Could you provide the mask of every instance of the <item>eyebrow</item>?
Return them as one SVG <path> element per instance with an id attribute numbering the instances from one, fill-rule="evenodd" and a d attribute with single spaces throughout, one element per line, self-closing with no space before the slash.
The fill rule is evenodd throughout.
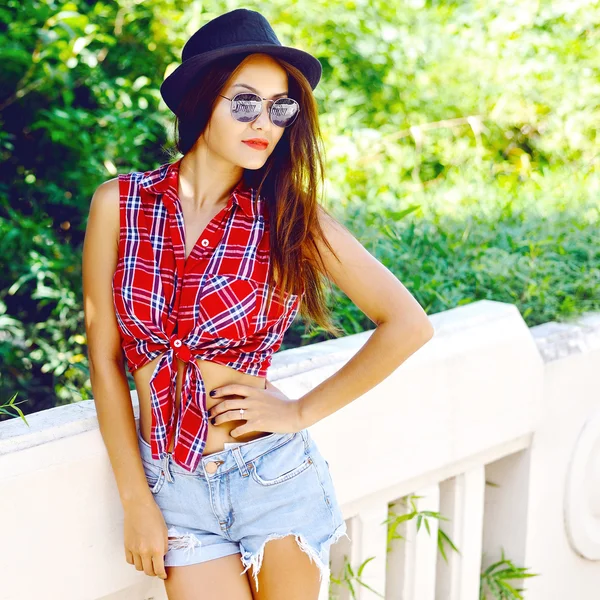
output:
<path id="1" fill-rule="evenodd" d="M 258 90 L 249 85 L 241 83 L 237 83 L 232 86 L 233 88 L 238 87 L 243 87 L 248 89 L 259 95 L 261 95 Z M 283 92 L 274 95 L 270 98 L 273 99 L 278 97 L 287 96 L 289 92 Z"/>

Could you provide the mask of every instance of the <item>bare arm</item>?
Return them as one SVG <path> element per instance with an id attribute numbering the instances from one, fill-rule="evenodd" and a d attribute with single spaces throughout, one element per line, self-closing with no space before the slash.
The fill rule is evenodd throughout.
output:
<path id="1" fill-rule="evenodd" d="M 376 329 L 356 355 L 338 371 L 299 399 L 301 428 L 307 427 L 333 413 L 368 391 L 387 377 L 411 355 L 433 337 L 434 330 L 426 314 L 420 305 L 400 281 L 362 246 L 348 231 L 322 212 L 321 220 L 325 234 L 339 260 L 339 262 L 324 245 L 320 248 L 332 281 L 377 325 Z"/>
<path id="2" fill-rule="evenodd" d="M 91 382 L 100 431 L 108 453 L 122 502 L 125 507 L 127 503 L 153 499 L 145 476 L 138 447 L 135 421 L 120 343 L 120 334 L 115 316 L 112 295 L 112 280 L 116 267 L 118 255 L 119 217 L 119 192 L 117 179 L 112 179 L 100 185 L 92 196 L 83 249 L 83 283 L 84 311 Z"/>
<path id="3" fill-rule="evenodd" d="M 124 510 L 124 546 L 126 562 L 148 575 L 166 579 L 164 556 L 168 550 L 168 530 L 162 514 L 154 499 L 146 478 L 138 445 L 135 420 L 121 347 L 121 339 L 115 314 L 112 293 L 112 282 L 118 258 L 119 214 L 119 192 L 118 179 L 113 179 L 99 185 L 92 198 L 83 248 L 83 282 L 84 312 L 92 390 L 101 434 L 107 450 Z"/>

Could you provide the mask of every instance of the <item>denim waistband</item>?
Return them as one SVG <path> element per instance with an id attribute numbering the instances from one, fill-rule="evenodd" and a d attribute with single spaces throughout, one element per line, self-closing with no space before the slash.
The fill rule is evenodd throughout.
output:
<path id="1" fill-rule="evenodd" d="M 219 476 L 235 468 L 242 469 L 242 464 L 248 463 L 262 455 L 275 449 L 287 443 L 297 436 L 302 440 L 307 451 L 310 437 L 307 428 L 298 432 L 288 433 L 274 433 L 242 443 L 234 447 L 215 452 L 201 458 L 195 470 L 189 471 L 176 463 L 171 453 L 167 454 L 169 467 L 172 472 L 190 476 L 201 476 L 208 478 Z M 141 458 L 146 462 L 163 467 L 166 463 L 166 459 L 153 459 L 150 445 L 142 438 L 139 428 L 137 433 Z M 212 462 L 218 464 L 218 468 L 212 473 L 206 470 L 206 465 Z"/>

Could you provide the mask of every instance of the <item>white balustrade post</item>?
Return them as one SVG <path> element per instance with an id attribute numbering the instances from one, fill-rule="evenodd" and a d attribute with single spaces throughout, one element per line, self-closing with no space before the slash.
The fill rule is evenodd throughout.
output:
<path id="1" fill-rule="evenodd" d="M 374 557 L 364 568 L 360 580 L 375 591 L 375 593 L 356 581 L 353 582 L 358 600 L 370 600 L 381 599 L 385 591 L 386 563 L 387 555 L 386 551 L 387 529 L 385 522 L 388 516 L 388 505 L 385 501 L 363 509 L 352 519 L 352 531 L 347 534 L 352 540 L 352 560 L 351 565 L 355 574 L 363 563 L 369 558 Z"/>
<path id="2" fill-rule="evenodd" d="M 358 535 L 358 517 L 346 518 L 347 530 L 347 537 L 343 536 L 332 546 L 330 559 L 331 575 L 337 578 L 342 578 L 345 571 L 345 566 L 348 561 L 352 565 L 359 563 L 360 554 L 358 544 L 354 542 Z M 320 594 L 318 600 L 351 600 L 350 588 L 345 583 L 339 584 L 329 583 L 323 584 L 320 590 Z"/>
<path id="3" fill-rule="evenodd" d="M 390 553 L 388 557 L 385 600 L 435 600 L 435 586 L 437 551 L 437 542 L 438 522 L 436 518 L 428 518 L 429 534 L 423 521 L 418 532 L 416 517 L 405 522 L 395 530 L 406 539 L 392 540 Z M 438 512 L 440 499 L 439 488 L 436 484 L 417 491 L 413 495 L 423 497 L 415 500 L 418 513 L 425 510 Z M 398 514 L 410 512 L 411 508 L 410 502 L 403 503 L 399 501 L 393 505 L 393 511 Z"/>
<path id="4" fill-rule="evenodd" d="M 448 519 L 440 521 L 439 525 L 459 550 L 460 554 L 453 550 L 448 544 L 444 545 L 447 563 L 442 556 L 438 556 L 435 600 L 479 600 L 485 490 L 485 467 L 481 465 L 453 478 L 440 483 L 440 514 Z"/>

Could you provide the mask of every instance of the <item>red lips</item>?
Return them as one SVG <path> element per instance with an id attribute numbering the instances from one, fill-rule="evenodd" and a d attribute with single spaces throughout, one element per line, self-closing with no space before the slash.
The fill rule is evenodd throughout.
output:
<path id="1" fill-rule="evenodd" d="M 268 146 L 268 142 L 252 139 L 254 140 L 246 140 L 242 142 L 249 146 L 256 149 L 266 149 Z"/>

